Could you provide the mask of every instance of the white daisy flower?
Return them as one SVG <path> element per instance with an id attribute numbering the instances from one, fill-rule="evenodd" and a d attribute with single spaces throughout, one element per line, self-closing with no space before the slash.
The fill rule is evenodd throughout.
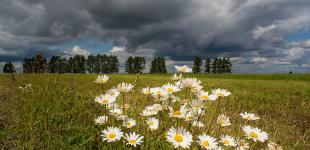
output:
<path id="1" fill-rule="evenodd" d="M 180 78 L 182 78 L 182 74 L 179 75 L 179 76 L 176 74 L 175 74 L 170 78 L 175 81 L 182 79 Z"/>
<path id="2" fill-rule="evenodd" d="M 107 123 L 108 119 L 108 116 L 104 115 L 103 116 L 99 116 L 95 119 L 95 123 L 98 124 L 102 125 L 103 124 Z"/>
<path id="3" fill-rule="evenodd" d="M 171 117 L 180 118 L 184 118 L 186 113 L 187 113 L 188 108 L 187 110 L 186 105 L 182 105 L 180 108 L 180 110 L 173 110 L 173 108 L 171 107 L 169 107 L 169 112 L 170 110 L 169 115 Z"/>
<path id="4" fill-rule="evenodd" d="M 177 81 L 176 84 L 178 87 L 183 88 L 188 88 L 192 89 L 198 87 L 196 86 L 200 86 L 201 82 L 202 81 L 197 80 L 197 78 L 185 78 L 181 81 Z"/>
<path id="5" fill-rule="evenodd" d="M 109 111 L 110 115 L 115 116 L 117 116 L 123 114 L 122 109 L 115 107 L 114 109 L 110 109 Z"/>
<path id="6" fill-rule="evenodd" d="M 232 125 L 231 124 L 229 117 L 226 116 L 222 114 L 218 116 L 217 120 L 217 124 L 218 124 L 223 127 L 228 126 Z"/>
<path id="7" fill-rule="evenodd" d="M 158 98 L 165 97 L 169 94 L 161 88 L 160 87 L 157 87 L 149 89 L 151 90 L 152 94 L 153 97 L 156 98 Z"/>
<path id="8" fill-rule="evenodd" d="M 144 136 L 142 136 L 138 134 L 135 133 L 135 132 L 131 132 L 133 133 L 125 134 L 124 138 L 125 138 L 127 142 L 126 145 L 131 145 L 135 147 L 138 145 L 142 145 L 141 144 L 143 141 Z"/>
<path id="9" fill-rule="evenodd" d="M 102 134 L 103 139 L 104 140 L 102 141 L 113 142 L 120 140 L 123 135 L 123 133 L 119 128 L 111 126 L 112 127 L 108 127 L 106 130 L 102 131 L 103 135 Z"/>
<path id="10" fill-rule="evenodd" d="M 151 130 L 157 130 L 159 125 L 159 123 L 158 119 L 157 119 L 153 117 L 150 117 L 152 118 L 148 118 L 146 121 L 147 126 L 148 125 Z"/>
<path id="11" fill-rule="evenodd" d="M 269 142 L 267 146 L 268 148 L 268 150 L 283 150 L 283 147 L 273 142 Z"/>
<path id="12" fill-rule="evenodd" d="M 116 115 L 115 118 L 116 116 L 116 120 L 120 121 L 124 121 L 128 118 L 127 117 L 126 115 L 119 114 L 121 115 Z"/>
<path id="13" fill-rule="evenodd" d="M 131 118 L 129 118 L 125 119 L 125 121 L 123 122 L 123 126 L 125 126 L 127 128 L 131 128 L 136 125 L 136 121 L 135 120 Z"/>
<path id="14" fill-rule="evenodd" d="M 110 94 L 104 94 L 106 95 L 101 95 L 96 97 L 95 99 L 95 103 L 96 102 L 102 105 L 107 105 L 115 102 L 116 98 L 115 96 L 111 96 Z"/>
<path id="15" fill-rule="evenodd" d="M 249 143 L 248 144 L 245 140 L 241 139 L 237 141 L 237 150 L 245 150 L 250 148 Z"/>
<path id="16" fill-rule="evenodd" d="M 218 143 L 217 143 L 215 138 L 205 134 L 201 135 L 199 135 L 198 138 L 198 142 L 200 146 L 204 149 L 211 150 L 215 150 L 213 149 L 217 148 Z"/>
<path id="17" fill-rule="evenodd" d="M 245 136 L 249 139 L 253 139 L 251 140 L 256 141 L 265 142 L 268 138 L 268 134 L 260 129 L 258 128 L 253 127 L 249 126 L 245 126 L 242 128 L 244 133 L 245 133 Z"/>
<path id="18" fill-rule="evenodd" d="M 158 111 L 157 112 L 153 106 L 149 106 L 145 107 L 146 108 L 142 111 L 141 115 L 144 116 L 150 116 L 157 115 Z"/>
<path id="19" fill-rule="evenodd" d="M 245 112 L 244 113 L 240 113 L 240 115 L 242 118 L 250 121 L 251 120 L 257 120 L 261 118 L 257 116 L 253 113 L 249 113 Z"/>
<path id="20" fill-rule="evenodd" d="M 126 93 L 131 91 L 132 90 L 134 86 L 133 85 L 129 83 L 126 83 L 122 82 L 124 83 L 119 83 L 117 86 L 117 90 L 122 93 Z"/>
<path id="21" fill-rule="evenodd" d="M 182 127 L 178 127 L 177 129 L 173 127 L 171 127 L 167 133 L 167 135 L 166 137 L 168 142 L 172 143 L 174 146 L 174 148 L 179 148 L 177 147 L 185 148 L 189 148 L 191 144 L 192 140 L 192 134 L 191 136 L 190 132 L 186 131 L 187 130 Z"/>
<path id="22" fill-rule="evenodd" d="M 201 121 L 197 121 L 195 119 L 192 123 L 193 126 L 195 127 L 199 127 L 200 128 L 205 126 Z"/>
<path id="23" fill-rule="evenodd" d="M 198 118 L 197 113 L 196 113 L 192 111 L 188 111 L 186 115 L 185 113 L 185 121 L 189 121 L 196 120 Z"/>
<path id="24" fill-rule="evenodd" d="M 152 92 L 150 88 L 148 87 L 144 88 L 141 90 L 142 95 L 143 94 L 148 95 L 152 94 Z"/>
<path id="25" fill-rule="evenodd" d="M 117 97 L 121 94 L 120 93 L 115 87 L 112 88 L 107 91 L 107 95 L 108 94 L 112 96 Z"/>
<path id="26" fill-rule="evenodd" d="M 222 134 L 221 139 L 221 141 L 219 141 L 225 145 L 223 146 L 233 146 L 233 147 L 237 145 L 236 142 L 236 140 L 231 136 L 227 135 L 223 136 Z"/>
<path id="27" fill-rule="evenodd" d="M 218 98 L 216 94 L 209 94 L 209 92 L 201 91 L 197 94 L 198 99 L 204 101 L 209 101 L 207 100 L 214 101 Z"/>
<path id="28" fill-rule="evenodd" d="M 190 102 L 191 108 L 195 110 L 204 108 L 204 101 L 197 99 L 195 100 L 193 100 Z"/>
<path id="29" fill-rule="evenodd" d="M 232 94 L 230 93 L 232 92 L 227 91 L 229 90 L 223 89 L 217 88 L 219 89 L 212 90 L 212 93 L 217 95 L 219 97 L 226 97 Z"/>
<path id="30" fill-rule="evenodd" d="M 167 83 L 169 84 L 166 84 L 162 86 L 162 90 L 169 94 L 173 94 L 172 93 L 180 91 L 180 90 L 177 86 Z"/>
<path id="31" fill-rule="evenodd" d="M 183 73 L 188 73 L 192 72 L 192 69 L 187 66 L 188 65 L 185 65 L 181 66 L 175 66 L 175 68 L 178 72 Z"/>
<path id="32" fill-rule="evenodd" d="M 96 80 L 94 82 L 99 84 L 103 84 L 107 82 L 109 79 L 109 77 L 105 75 L 101 76 L 100 74 L 99 76 L 97 76 Z"/>

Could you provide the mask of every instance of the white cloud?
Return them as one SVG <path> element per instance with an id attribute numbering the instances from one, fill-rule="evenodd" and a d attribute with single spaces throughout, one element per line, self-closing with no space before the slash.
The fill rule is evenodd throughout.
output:
<path id="1" fill-rule="evenodd" d="M 82 55 L 86 57 L 90 54 L 87 50 L 81 48 L 79 47 L 81 46 L 77 45 L 75 46 L 70 50 L 65 52 L 68 53 L 73 56 L 76 55 Z"/>
<path id="2" fill-rule="evenodd" d="M 115 46 L 109 51 L 112 53 L 120 52 L 124 52 L 125 51 L 125 47 L 119 47 Z"/>

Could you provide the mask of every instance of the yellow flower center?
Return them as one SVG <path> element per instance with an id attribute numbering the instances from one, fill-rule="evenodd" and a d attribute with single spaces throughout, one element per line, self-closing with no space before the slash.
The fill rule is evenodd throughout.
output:
<path id="1" fill-rule="evenodd" d="M 149 121 L 149 125 L 152 126 L 155 124 L 152 120 L 150 123 Z"/>
<path id="2" fill-rule="evenodd" d="M 224 94 L 222 93 L 218 93 L 217 96 L 220 97 L 224 97 Z"/>
<path id="3" fill-rule="evenodd" d="M 108 136 L 108 138 L 112 139 L 116 137 L 116 134 L 114 133 L 110 133 Z"/>
<path id="4" fill-rule="evenodd" d="M 146 92 L 147 94 L 151 94 L 152 93 L 150 89 L 149 88 Z"/>
<path id="5" fill-rule="evenodd" d="M 166 90 L 170 93 L 174 92 L 174 89 L 170 88 L 169 88 Z"/>
<path id="6" fill-rule="evenodd" d="M 258 138 L 258 135 L 254 132 L 252 132 L 248 135 L 253 138 Z"/>
<path id="7" fill-rule="evenodd" d="M 181 114 L 181 112 L 179 111 L 174 111 L 173 114 L 175 116 L 180 116 Z"/>
<path id="8" fill-rule="evenodd" d="M 226 146 L 227 145 L 230 143 L 228 140 L 224 140 L 223 142 Z"/>
<path id="9" fill-rule="evenodd" d="M 207 141 L 202 141 L 201 145 L 202 143 L 202 146 L 208 147 L 209 146 L 209 142 Z"/>
<path id="10" fill-rule="evenodd" d="M 208 100 L 210 98 L 207 96 L 201 96 L 201 99 L 204 100 Z"/>
<path id="11" fill-rule="evenodd" d="M 133 144 L 137 142 L 136 141 L 135 139 L 131 139 L 130 138 L 129 143 Z"/>
<path id="12" fill-rule="evenodd" d="M 126 126 L 127 124 L 127 127 L 131 127 L 132 126 L 131 122 L 127 122 Z"/>
<path id="13" fill-rule="evenodd" d="M 107 104 L 109 101 L 110 100 L 104 99 L 102 101 L 103 104 Z"/>
<path id="14" fill-rule="evenodd" d="M 160 95 L 161 93 L 161 91 L 157 91 L 157 95 Z"/>
<path id="15" fill-rule="evenodd" d="M 183 136 L 179 134 L 176 134 L 174 137 L 175 141 L 180 142 L 184 141 L 183 140 Z"/>

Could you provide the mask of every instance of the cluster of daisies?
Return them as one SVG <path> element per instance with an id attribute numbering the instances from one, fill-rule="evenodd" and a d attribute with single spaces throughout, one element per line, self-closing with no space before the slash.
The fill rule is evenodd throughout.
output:
<path id="1" fill-rule="evenodd" d="M 24 90 L 32 90 L 32 84 L 25 84 L 24 86 L 20 86 L 19 89 Z"/>
<path id="2" fill-rule="evenodd" d="M 219 112 L 220 101 L 224 100 L 232 94 L 228 90 L 222 89 L 215 89 L 211 91 L 204 90 L 201 82 L 196 78 L 184 78 L 184 74 L 193 71 L 187 66 L 174 66 L 179 73 L 174 75 L 170 78 L 175 82 L 165 84 L 160 87 L 146 87 L 140 90 L 146 97 L 145 101 L 150 101 L 154 103 L 145 107 L 138 115 L 142 117 L 150 132 L 161 132 L 160 136 L 173 145 L 174 148 L 190 148 L 194 145 L 199 146 L 204 149 L 226 149 L 224 148 L 243 150 L 252 148 L 256 145 L 260 145 L 268 140 L 268 134 L 259 128 L 247 125 L 243 126 L 242 129 L 244 136 L 237 138 L 230 135 L 220 135 L 219 132 L 216 136 L 207 135 L 210 126 L 214 121 L 221 129 L 232 125 L 229 117 Z M 105 125 L 106 128 L 102 132 L 103 141 L 110 142 L 115 142 L 123 140 L 124 144 L 136 147 L 143 143 L 144 136 L 135 132 L 130 132 L 133 127 L 138 123 L 128 111 L 130 102 L 126 97 L 127 93 L 133 92 L 134 85 L 127 83 L 120 83 L 105 92 L 107 93 L 95 97 L 95 101 L 103 107 L 105 115 L 99 116 L 95 119 L 96 124 Z M 212 122 L 207 122 L 206 117 L 206 111 L 208 111 L 207 103 L 218 103 L 215 113 L 211 120 Z M 240 114 L 240 117 L 250 122 L 260 119 L 256 114 L 244 112 Z M 108 75 L 98 76 L 94 82 L 100 84 L 105 84 L 109 79 Z M 282 149 L 282 147 L 270 141 L 267 145 L 268 149 Z M 169 120 L 169 123 L 174 125 L 168 129 L 160 123 Z M 113 123 L 117 121 L 122 124 L 118 126 L 106 126 L 107 123 L 111 123 L 111 119 Z M 116 103 L 117 98 L 119 103 Z"/>

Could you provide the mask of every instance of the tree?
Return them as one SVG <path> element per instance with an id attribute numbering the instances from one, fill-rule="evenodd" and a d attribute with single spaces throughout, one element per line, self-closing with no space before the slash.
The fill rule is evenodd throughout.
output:
<path id="1" fill-rule="evenodd" d="M 48 72 L 51 73 L 55 73 L 55 68 L 57 60 L 57 57 L 56 56 L 52 56 L 49 61 L 48 64 Z"/>
<path id="2" fill-rule="evenodd" d="M 212 73 L 218 73 L 218 59 L 219 58 L 215 57 L 212 63 Z"/>
<path id="3" fill-rule="evenodd" d="M 33 72 L 36 73 L 44 73 L 46 71 L 47 67 L 47 61 L 44 57 L 43 54 L 38 54 L 34 57 L 33 62 Z"/>
<path id="4" fill-rule="evenodd" d="M 89 55 L 87 59 L 87 71 L 90 73 L 94 73 L 95 71 L 96 56 L 92 55 Z"/>
<path id="5" fill-rule="evenodd" d="M 232 65 L 229 58 L 224 58 L 223 63 L 224 61 L 224 72 L 227 73 L 231 73 L 231 69 Z"/>
<path id="6" fill-rule="evenodd" d="M 3 73 L 15 73 L 16 72 L 15 67 L 11 62 L 7 62 L 7 64 L 6 62 L 3 68 Z"/>
<path id="7" fill-rule="evenodd" d="M 133 68 L 132 72 L 133 71 L 132 73 L 142 73 L 143 69 L 145 68 L 145 64 L 146 62 L 144 57 L 141 57 L 137 56 L 139 57 L 134 57 L 133 60 Z"/>
<path id="8" fill-rule="evenodd" d="M 86 69 L 86 60 L 84 56 L 82 55 L 75 55 L 72 60 L 72 67 L 73 73 L 85 73 Z"/>
<path id="9" fill-rule="evenodd" d="M 194 61 L 193 73 L 197 73 L 195 74 L 201 73 L 201 70 L 202 60 L 199 56 L 195 56 Z"/>
<path id="10" fill-rule="evenodd" d="M 151 63 L 151 66 L 150 73 L 167 73 L 165 62 L 165 59 L 162 57 L 155 57 Z"/>
<path id="11" fill-rule="evenodd" d="M 210 73 L 211 71 L 211 62 L 210 58 L 206 58 L 205 62 L 205 66 L 203 67 L 205 67 L 205 71 L 203 72 L 207 73 Z"/>
<path id="12" fill-rule="evenodd" d="M 119 71 L 118 66 L 119 68 L 119 62 L 117 56 L 110 56 L 110 63 L 111 73 L 118 73 Z"/>
<path id="13" fill-rule="evenodd" d="M 131 56 L 129 57 L 128 58 L 125 64 L 126 69 L 125 70 L 126 73 L 132 73 L 133 71 L 133 57 Z"/>

